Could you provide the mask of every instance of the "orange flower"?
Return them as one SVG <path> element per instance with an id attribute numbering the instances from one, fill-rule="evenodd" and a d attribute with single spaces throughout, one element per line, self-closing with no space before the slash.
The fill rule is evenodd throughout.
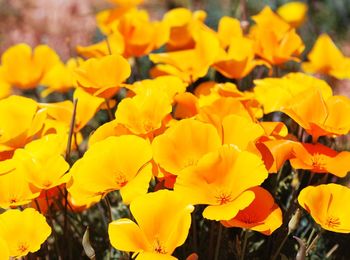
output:
<path id="1" fill-rule="evenodd" d="M 203 204 L 208 205 L 203 212 L 203 216 L 208 219 L 215 220 L 229 220 L 235 217 L 239 211 L 250 205 L 253 201 L 255 196 L 253 192 L 248 189 L 261 184 L 267 178 L 268 174 L 263 163 L 258 156 L 246 151 L 241 151 L 233 145 L 224 145 L 216 151 L 203 156 L 195 166 L 185 168 L 178 176 L 174 188 L 175 192 L 179 194 L 185 201 L 189 201 L 192 204 Z"/>
<path id="2" fill-rule="evenodd" d="M 47 223 L 44 216 L 38 212 L 31 208 L 28 208 L 23 211 L 15 210 L 9 210 L 4 213 L 0 215 L 0 237 L 3 238 L 8 246 L 10 256 L 17 258 L 27 255 L 30 252 L 35 252 L 39 250 L 42 243 L 48 238 L 51 233 L 51 228 Z"/>
<path id="3" fill-rule="evenodd" d="M 254 59 L 255 55 L 253 46 L 254 42 L 250 39 L 243 37 L 235 37 L 230 43 L 228 47 L 227 52 L 222 52 L 213 65 L 213 67 L 226 77 L 230 78 L 239 79 L 243 78 L 247 75 L 258 65 L 270 65 L 263 61 Z"/>
<path id="4" fill-rule="evenodd" d="M 326 34 L 321 34 L 317 39 L 312 49 L 308 55 L 309 62 L 302 63 L 302 69 L 307 72 L 312 73 L 320 73 L 327 74 L 339 79 L 350 78 L 350 72 L 349 74 L 350 66 L 350 58 L 344 56 L 334 43 L 330 37 Z"/>
<path id="5" fill-rule="evenodd" d="M 147 54 L 163 45 L 168 40 L 169 34 L 169 30 L 166 24 L 156 21 L 150 21 L 148 13 L 144 10 L 131 9 L 131 10 L 123 15 L 119 20 L 117 24 L 117 29 L 124 38 L 124 43 L 125 47 L 124 56 L 127 57 L 139 57 Z"/>
<path id="6" fill-rule="evenodd" d="M 318 137 L 321 136 L 343 135 L 348 133 L 350 129 L 350 115 L 348 112 L 350 109 L 350 100 L 344 96 L 332 96 L 326 99 L 322 95 L 320 91 L 316 89 L 313 89 L 302 92 L 291 99 L 282 111 L 289 116 L 308 132 L 312 136 L 314 141 L 317 141 Z"/>
<path id="7" fill-rule="evenodd" d="M 158 64 L 151 73 L 155 76 L 166 75 L 174 75 L 179 77 L 186 82 L 190 83 L 196 81 L 197 79 L 206 75 L 210 65 L 215 61 L 219 52 L 220 44 L 218 39 L 214 32 L 205 27 L 197 29 L 194 38 L 196 43 L 194 48 L 183 50 L 149 55 L 150 59 L 155 63 Z"/>
<path id="8" fill-rule="evenodd" d="M 200 10 L 198 11 L 192 12 L 188 9 L 184 8 L 174 8 L 169 11 L 164 15 L 163 19 L 163 23 L 167 25 L 170 29 L 170 33 L 169 38 L 167 42 L 166 47 L 168 51 L 172 51 L 188 49 L 193 48 L 195 44 L 195 41 L 193 37 L 197 26 L 203 25 L 205 19 L 207 15 L 205 11 Z"/>
<path id="9" fill-rule="evenodd" d="M 260 187 L 256 187 L 249 189 L 255 193 L 255 198 L 253 202 L 246 208 L 239 211 L 237 215 L 231 220 L 220 222 L 226 227 L 236 227 L 245 228 L 260 232 L 266 235 L 270 235 L 278 228 L 282 225 L 282 211 L 275 202 L 271 194 L 266 190 Z"/>
<path id="10" fill-rule="evenodd" d="M 338 153 L 338 152 L 319 143 L 315 144 L 310 144 L 304 143 L 293 148 L 295 158 L 291 159 L 290 160 L 292 167 L 296 169 L 306 169 L 316 173 L 325 173 L 329 172 L 339 177 L 345 177 L 350 170 L 350 166 L 348 164 L 350 157 L 350 152 L 344 151 Z"/>
<path id="11" fill-rule="evenodd" d="M 254 92 L 257 99 L 263 106 L 264 113 L 266 114 L 277 111 L 281 111 L 286 104 L 297 95 L 305 91 L 310 90 L 316 89 L 320 91 L 322 95 L 325 99 L 332 96 L 332 90 L 326 81 L 307 75 L 303 73 L 289 73 L 284 76 L 280 78 L 267 78 L 256 80 L 254 80 L 255 87 L 254 88 Z"/>
<path id="12" fill-rule="evenodd" d="M 136 259 L 152 259 L 175 260 L 176 258 L 171 256 L 176 247 L 181 246 L 186 240 L 191 223 L 191 213 L 194 207 L 185 203 L 180 197 L 176 196 L 173 191 L 162 190 L 139 197 L 132 202 L 130 206 L 130 210 L 137 224 L 129 219 L 120 219 L 110 223 L 108 231 L 111 244 L 118 250 L 130 252 L 135 252 L 134 256 L 138 253 Z"/>
<path id="13" fill-rule="evenodd" d="M 26 44 L 22 43 L 13 46 L 6 50 L 3 54 L 1 59 L 2 63 L 2 68 L 6 81 L 10 83 L 13 86 L 24 89 L 28 89 L 35 88 L 40 82 L 42 78 L 49 69 L 59 62 L 59 58 L 55 51 L 45 45 L 38 45 L 32 52 L 32 48 Z"/>
<path id="14" fill-rule="evenodd" d="M 207 153 L 214 151 L 221 146 L 221 142 L 215 128 L 212 125 L 200 122 L 193 119 L 184 119 L 171 126 L 163 134 L 158 136 L 153 140 L 152 144 L 154 156 L 154 160 L 165 170 L 170 173 L 177 175 L 184 169 L 197 163 L 200 158 Z"/>
<path id="15" fill-rule="evenodd" d="M 350 189 L 341 185 L 332 183 L 330 184 L 326 184 L 313 187 L 314 186 L 309 186 L 303 189 L 300 193 L 298 199 L 299 204 L 304 208 L 321 227 L 327 230 L 340 233 L 350 233 L 350 215 L 348 210 L 344 209 L 344 207 L 350 199 Z"/>
<path id="16" fill-rule="evenodd" d="M 108 193 L 119 189 L 124 203 L 129 203 L 136 197 L 147 192 L 150 181 L 152 177 L 152 165 L 149 163 L 152 158 L 152 149 L 150 144 L 140 137 L 129 135 L 115 137 L 109 137 L 91 146 L 81 159 L 74 164 L 70 171 L 72 177 L 71 181 L 68 185 L 68 190 L 74 201 L 74 205 L 89 205 L 97 202 Z"/>
<path id="17" fill-rule="evenodd" d="M 131 69 L 129 64 L 126 59 L 119 55 L 109 55 L 99 59 L 93 58 L 89 59 L 86 61 L 74 71 L 74 73 L 77 85 L 86 91 L 95 96 L 106 98 L 109 98 L 115 94 L 119 90 L 121 83 L 125 81 L 129 77 L 131 73 Z"/>
<path id="18" fill-rule="evenodd" d="M 304 45 L 301 39 L 295 31 L 295 29 L 291 28 L 289 24 L 284 21 L 272 11 L 269 7 L 265 7 L 259 14 L 252 17 L 252 19 L 256 22 L 256 26 L 251 28 L 250 35 L 255 42 L 255 51 L 257 55 L 273 65 L 279 65 L 291 60 L 299 61 L 298 57 L 304 49 Z"/>

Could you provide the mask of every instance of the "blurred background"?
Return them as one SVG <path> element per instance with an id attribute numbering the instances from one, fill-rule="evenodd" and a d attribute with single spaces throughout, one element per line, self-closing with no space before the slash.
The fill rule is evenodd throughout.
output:
<path id="1" fill-rule="evenodd" d="M 95 21 L 95 14 L 113 5 L 106 0 L 0 0 L 0 53 L 14 43 L 25 42 L 33 46 L 42 43 L 47 44 L 53 48 L 65 59 L 69 57 L 69 50 L 77 44 L 86 45 L 95 40 L 98 34 Z M 328 32 L 346 54 L 350 55 L 350 32 L 349 28 L 350 16 L 350 0 L 309 0 L 305 1 L 309 6 L 308 20 L 301 29 L 301 33 L 306 45 L 310 48 L 317 35 L 322 32 Z M 191 8 L 192 10 L 203 9 L 208 12 L 207 24 L 215 29 L 219 20 L 224 14 L 242 18 L 242 8 L 246 9 L 248 16 L 258 13 L 267 4 L 274 10 L 279 6 L 290 1 L 282 0 L 146 0 L 142 7 L 149 11 L 153 19 L 161 19 L 164 13 L 169 9 L 180 6 Z"/>

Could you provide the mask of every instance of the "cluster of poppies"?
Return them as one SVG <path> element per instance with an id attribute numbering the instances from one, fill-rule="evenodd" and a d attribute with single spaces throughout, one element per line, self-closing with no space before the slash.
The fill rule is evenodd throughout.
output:
<path id="1" fill-rule="evenodd" d="M 60 253 L 56 248 L 60 236 L 66 237 L 71 215 L 84 214 L 105 200 L 110 210 L 119 203 L 127 206 L 129 217 L 116 219 L 113 210 L 109 213 L 108 234 L 111 245 L 119 251 L 132 252 L 137 259 L 177 259 L 171 254 L 188 240 L 189 229 L 193 230 L 194 238 L 203 219 L 220 224 L 213 232 L 219 232 L 216 259 L 220 255 L 221 231 L 235 227 L 259 232 L 267 236 L 287 226 L 287 236 L 297 229 L 301 216 L 314 218 L 308 225 L 339 233 L 350 233 L 350 210 L 346 207 L 350 192 L 344 180 L 350 168 L 350 153 L 336 146 L 338 138 L 350 132 L 350 98 L 334 95 L 328 79 L 350 79 L 350 59 L 343 55 L 326 33 L 318 37 L 305 61 L 300 60 L 305 46 L 297 31 L 306 18 L 307 6 L 299 2 L 290 2 L 273 12 L 268 6 L 252 17 L 251 25 L 231 17 L 221 17 L 217 31 L 205 25 L 206 12 L 177 8 L 168 11 L 160 21 L 152 21 L 146 10 L 139 8 L 140 0 L 129 1 L 113 0 L 116 6 L 96 14 L 97 25 L 106 38 L 92 45 L 76 47 L 77 56 L 63 62 L 53 49 L 45 45 L 31 47 L 23 43 L 12 46 L 2 54 L 0 70 L 0 207 L 4 209 L 0 217 L 0 258 L 19 257 L 38 251 Z M 87 255 L 93 259 L 95 253 L 90 241 L 82 241 Z M 149 59 L 153 64 L 144 77 L 142 59 Z M 237 253 L 244 259 L 247 239 Z M 200 253 L 194 248 L 188 259 L 196 259 Z M 272 254 L 278 258 L 284 239 Z M 293 72 L 288 71 L 288 63 L 301 69 Z M 82 230 L 85 224 L 78 222 L 75 228 Z M 104 122 L 95 119 L 108 117 Z"/>

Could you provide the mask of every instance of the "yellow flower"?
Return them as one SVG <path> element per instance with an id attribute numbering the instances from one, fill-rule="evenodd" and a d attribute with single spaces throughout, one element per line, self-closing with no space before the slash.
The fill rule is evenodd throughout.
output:
<path id="1" fill-rule="evenodd" d="M 308 55 L 308 62 L 302 63 L 302 69 L 307 72 L 312 73 L 318 73 L 327 74 L 336 78 L 341 79 L 350 78 L 350 58 L 344 56 L 334 43 L 330 37 L 326 34 L 321 34 L 317 39 L 312 49 Z"/>
<path id="2" fill-rule="evenodd" d="M 210 65 L 212 65 L 218 56 L 220 48 L 220 44 L 216 34 L 208 28 L 204 27 L 199 27 L 193 37 L 195 40 L 195 46 L 190 49 L 176 51 L 163 53 L 151 54 L 149 56 L 151 60 L 158 65 L 151 72 L 152 76 L 169 75 L 174 75 L 189 83 L 196 81 L 197 79 L 206 75 Z"/>
<path id="3" fill-rule="evenodd" d="M 303 189 L 300 193 L 298 199 L 299 204 L 311 215 L 315 222 L 321 225 L 321 227 L 327 230 L 340 233 L 350 233 L 350 214 L 348 210 L 344 207 L 350 199 L 350 188 L 337 184 L 332 183 L 316 186 L 309 186 Z"/>
<path id="4" fill-rule="evenodd" d="M 163 121 L 166 117 L 172 111 L 171 100 L 166 92 L 152 88 L 145 92 L 146 93 L 141 93 L 131 98 L 125 98 L 121 101 L 115 114 L 116 116 L 116 122 L 123 125 L 133 133 L 137 135 L 145 135 L 149 134 L 153 135 L 153 131 L 160 129 L 162 126 Z"/>
<path id="5" fill-rule="evenodd" d="M 68 181 L 69 175 L 65 175 L 69 168 L 69 164 L 67 163 L 62 155 L 65 149 L 65 146 L 67 142 L 65 136 L 59 136 L 54 134 L 50 134 L 29 143 L 22 149 L 18 149 L 15 151 L 14 158 L 16 160 L 18 169 L 22 170 L 27 181 L 38 188 L 47 190 Z"/>
<path id="6" fill-rule="evenodd" d="M 172 191 L 162 190 L 156 192 L 147 194 L 136 199 L 130 204 L 130 210 L 137 224 L 129 219 L 120 219 L 109 224 L 108 232 L 111 243 L 116 249 L 129 252 L 139 253 L 136 259 L 154 259 L 173 260 L 177 258 L 171 256 L 176 247 L 181 246 L 186 240 L 191 223 L 191 213 L 194 207 L 186 203 Z"/>
<path id="7" fill-rule="evenodd" d="M 10 256 L 15 257 L 19 257 L 27 255 L 30 252 L 35 252 L 39 250 L 42 243 L 48 238 L 51 233 L 51 228 L 47 223 L 44 216 L 39 213 L 32 208 L 28 208 L 23 211 L 15 210 L 9 210 L 4 213 L 0 215 L 0 237 L 4 239 L 8 245 Z"/>
<path id="8" fill-rule="evenodd" d="M 32 48 L 28 45 L 23 43 L 22 44 L 18 44 L 11 47 L 4 52 L 1 59 L 3 72 L 7 81 L 12 85 L 19 88 L 28 89 L 34 88 L 38 85 L 45 73 L 57 63 L 59 62 L 59 58 L 55 51 L 45 45 L 38 45 L 32 52 Z"/>
<path id="9" fill-rule="evenodd" d="M 299 61 L 298 57 L 304 49 L 304 45 L 300 37 L 290 25 L 284 21 L 268 7 L 265 7 L 259 14 L 252 17 L 252 18 L 257 24 L 250 29 L 250 36 L 255 42 L 255 51 L 257 55 L 272 65 L 279 65 L 291 60 Z"/>
<path id="10" fill-rule="evenodd" d="M 264 113 L 266 114 L 277 111 L 281 111 L 286 104 L 294 97 L 304 91 L 316 89 L 320 91 L 323 97 L 326 98 L 332 96 L 332 90 L 330 86 L 324 81 L 320 79 L 307 75 L 303 73 L 289 73 L 284 76 L 280 78 L 266 78 L 257 80 L 253 80 L 255 85 L 254 92 L 257 99 L 263 106 Z"/>
<path id="11" fill-rule="evenodd" d="M 112 136 L 105 139 L 92 145 L 82 158 L 77 161 L 70 170 L 72 177 L 71 181 L 68 185 L 68 190 L 74 200 L 76 205 L 83 205 L 97 202 L 105 195 L 109 192 L 119 189 L 124 203 L 130 203 L 134 198 L 147 192 L 150 181 L 152 177 L 152 165 L 149 163 L 152 158 L 152 149 L 150 144 L 140 137 L 129 135 L 116 137 Z"/>
<path id="12" fill-rule="evenodd" d="M 7 98 L 0 100 L 0 160 L 7 159 L 5 154 L 12 156 L 12 152 L 17 148 L 22 147 L 29 141 L 31 141 L 32 137 L 42 129 L 46 116 L 46 112 L 42 109 L 38 109 L 38 104 L 34 100 L 19 96 L 11 96 Z"/>
<path id="13" fill-rule="evenodd" d="M 218 134 L 213 126 L 193 119 L 184 119 L 171 126 L 163 134 L 156 137 L 152 143 L 155 161 L 165 170 L 170 173 L 177 175 L 185 168 L 191 166 L 196 165 L 199 159 L 204 155 L 217 149 L 221 146 L 221 141 Z"/>
<path id="14" fill-rule="evenodd" d="M 215 220 L 229 220 L 235 217 L 239 211 L 250 205 L 253 201 L 255 196 L 253 192 L 248 189 L 259 185 L 267 178 L 268 174 L 263 162 L 258 156 L 246 151 L 240 151 L 235 145 L 224 145 L 216 151 L 203 156 L 195 166 L 185 168 L 178 176 L 174 188 L 175 192 L 185 200 L 192 204 L 203 204 L 208 205 L 203 212 L 203 216 L 208 219 Z"/>
<path id="15" fill-rule="evenodd" d="M 203 24 L 205 19 L 207 15 L 205 11 L 199 10 L 200 11 L 191 12 L 191 10 L 184 8 L 174 8 L 169 11 L 164 15 L 163 22 L 165 24 L 170 28 L 170 32 L 169 39 L 167 42 L 166 47 L 168 51 L 184 50 L 185 49 L 193 48 L 195 44 L 195 41 L 193 36 L 197 26 Z"/>
<path id="16" fill-rule="evenodd" d="M 301 26 L 304 22 L 306 18 L 308 7 L 305 3 L 301 2 L 289 2 L 279 7 L 276 12 L 281 18 L 292 26 L 297 27 Z"/>
<path id="17" fill-rule="evenodd" d="M 89 59 L 76 69 L 74 70 L 74 74 L 76 81 L 77 85 L 83 89 L 87 92 L 95 96 L 106 98 L 112 97 L 119 89 L 121 84 L 129 77 L 131 73 L 131 69 L 129 64 L 126 59 L 119 55 L 109 55 L 103 57 L 99 59 L 93 58 Z"/>

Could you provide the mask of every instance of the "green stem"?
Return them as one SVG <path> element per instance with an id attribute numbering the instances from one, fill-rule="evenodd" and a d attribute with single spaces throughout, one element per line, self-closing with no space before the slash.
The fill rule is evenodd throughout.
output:
<path id="1" fill-rule="evenodd" d="M 244 237 L 243 244 L 240 257 L 240 260 L 244 260 L 245 256 L 245 253 L 247 245 L 248 240 L 249 230 L 245 230 L 244 233 Z"/>

